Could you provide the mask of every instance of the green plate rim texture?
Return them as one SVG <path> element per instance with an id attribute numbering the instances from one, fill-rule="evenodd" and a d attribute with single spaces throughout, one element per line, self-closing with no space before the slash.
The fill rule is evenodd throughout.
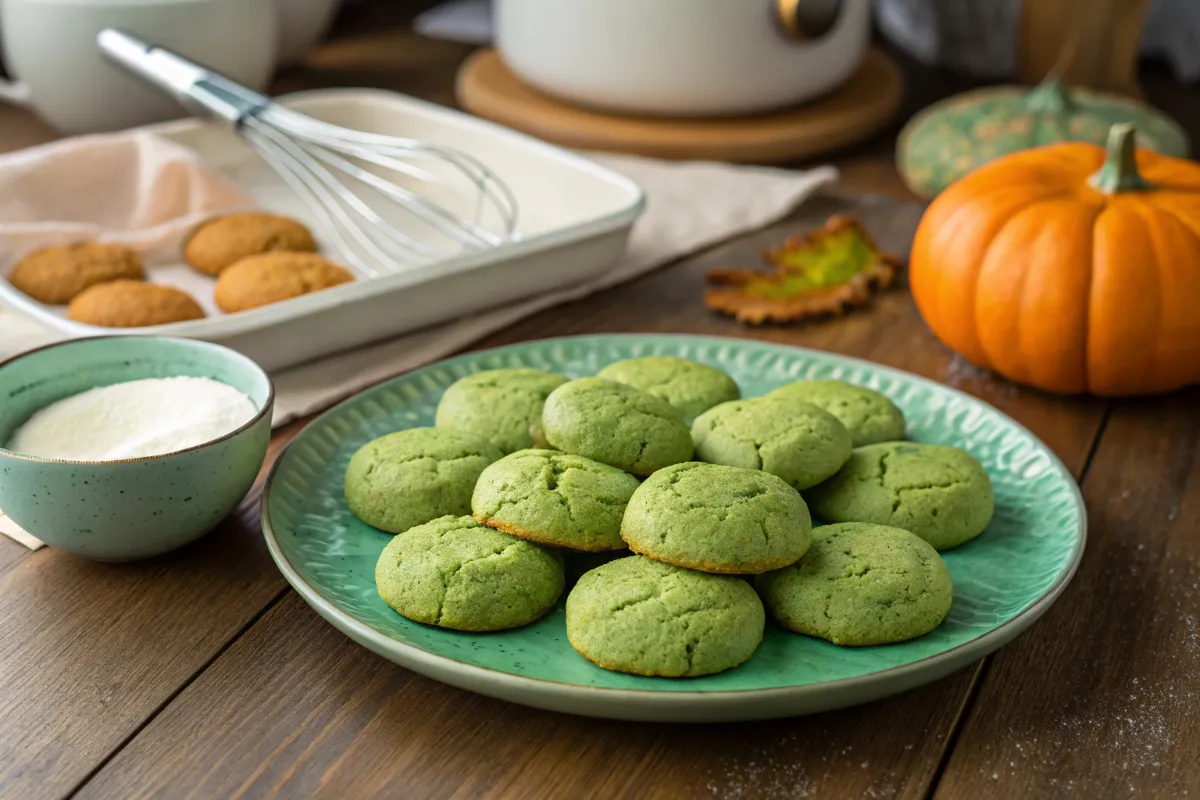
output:
<path id="1" fill-rule="evenodd" d="M 262 524 L 269 551 L 285 578 L 322 617 L 358 643 L 400 665 L 450 685 L 529 706 L 597 717 L 648 721 L 703 722 L 764 719 L 807 714 L 864 703 L 930 683 L 972 663 L 1007 643 L 1037 620 L 1058 597 L 1074 575 L 1083 554 L 1086 538 L 1086 510 L 1076 481 L 1054 453 L 1025 428 L 983 401 L 919 376 L 851 357 L 746 339 L 669 334 L 610 334 L 538 340 L 465 354 L 420 368 L 361 392 L 320 415 L 292 440 L 270 469 L 262 494 Z M 392 638 L 339 607 L 294 565 L 281 541 L 280 522 L 272 523 L 272 507 L 297 469 L 313 471 L 323 466 L 310 451 L 307 465 L 301 462 L 300 445 L 335 425 L 350 431 L 346 417 L 390 392 L 405 392 L 414 399 L 420 398 L 419 384 L 428 393 L 461 374 L 502 366 L 534 365 L 553 369 L 557 363 L 572 363 L 554 355 L 572 352 L 593 371 L 611 360 L 655 353 L 671 353 L 726 366 L 735 361 L 734 374 L 783 368 L 786 374 L 763 382 L 774 385 L 803 377 L 845 377 L 886 392 L 904 408 L 906 394 L 928 396 L 971 416 L 970 425 L 999 427 L 1038 460 L 1066 508 L 1063 513 L 1076 520 L 1075 531 L 1064 530 L 1060 537 L 1072 537 L 1069 550 L 1040 595 L 1007 619 L 978 636 L 929 656 L 852 677 L 767 688 L 695 689 L 693 681 L 710 681 L 721 676 L 680 680 L 621 676 L 619 680 L 636 682 L 636 688 L 611 688 L 528 676 L 469 663 Z M 477 647 L 489 637 L 505 634 L 487 634 L 455 643 Z M 766 637 L 795 635 L 772 629 L 769 621 Z M 436 636 L 462 637 L 470 635 L 436 630 Z M 397 616 L 401 625 L 425 628 Z M 1014 458 L 1011 448 L 995 457 Z M 546 617 L 560 621 L 563 595 L 557 614 Z M 815 648 L 834 646 L 810 640 Z M 333 493 L 341 497 L 340 480 Z M 432 407 L 423 412 L 432 420 Z"/>

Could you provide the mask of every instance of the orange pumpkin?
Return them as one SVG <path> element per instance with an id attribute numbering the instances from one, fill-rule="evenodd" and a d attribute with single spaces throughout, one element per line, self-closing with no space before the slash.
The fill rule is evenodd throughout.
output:
<path id="1" fill-rule="evenodd" d="M 927 209 L 917 231 L 910 259 L 910 284 L 920 312 L 937 337 L 971 361 L 1018 382 L 1057 392 L 1129 395 L 1161 392 L 1200 382 L 1200 164 L 1136 149 L 1132 125 L 1117 125 L 1111 131 L 1107 149 L 1080 143 L 1063 143 L 1017 153 L 989 163 L 949 186 Z"/>

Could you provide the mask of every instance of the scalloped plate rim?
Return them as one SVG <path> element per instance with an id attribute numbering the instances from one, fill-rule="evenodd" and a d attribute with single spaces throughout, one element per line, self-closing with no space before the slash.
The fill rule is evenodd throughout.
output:
<path id="1" fill-rule="evenodd" d="M 522 676 L 469 664 L 390 638 L 343 611 L 321 596 L 292 566 L 281 549 L 270 521 L 269 496 L 277 471 L 304 428 L 279 452 L 262 486 L 260 520 L 268 550 L 285 579 L 320 616 L 357 643 L 399 665 L 449 685 L 524 705 L 581 715 L 624 720 L 674 722 L 748 721 L 817 713 L 876 700 L 934 682 L 1005 645 L 1036 622 L 1060 596 L 1075 575 L 1087 545 L 1087 510 L 1077 481 L 1061 459 L 1030 430 L 982 399 L 916 374 L 852 356 L 748 338 L 670 333 L 605 333 L 535 339 L 471 351 L 416 367 L 355 393 L 313 418 L 304 429 L 334 414 L 360 396 L 434 365 L 479 358 L 514 347 L 615 339 L 702 341 L 731 346 L 747 345 L 855 364 L 929 387 L 987 407 L 1041 447 L 1053 466 L 1067 476 L 1079 518 L 1077 537 L 1068 566 L 1037 600 L 1015 617 L 976 638 L 925 658 L 865 675 L 787 687 L 706 691 L 671 691 L 598 687 Z"/>

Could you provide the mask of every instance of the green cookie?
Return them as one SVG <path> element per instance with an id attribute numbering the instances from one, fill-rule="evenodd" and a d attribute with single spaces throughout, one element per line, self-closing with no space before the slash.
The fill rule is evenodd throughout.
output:
<path id="1" fill-rule="evenodd" d="M 679 677 L 712 674 L 732 668 L 750 659 L 762 638 L 765 618 L 764 607 L 751 586 L 741 578 L 701 573 L 634 556 L 613 561 L 582 575 L 566 601 L 566 630 L 571 645 L 584 657 L 605 669 L 647 676 Z"/>
<path id="2" fill-rule="evenodd" d="M 740 391 L 736 383 L 725 373 L 707 365 L 673 356 L 649 356 L 612 363 L 598 372 L 596 376 L 630 385 L 664 399 L 683 413 L 686 419 L 692 419 L 716 404 L 740 398 Z"/>
<path id="3" fill-rule="evenodd" d="M 376 565 L 376 584 L 380 597 L 399 614 L 418 622 L 464 631 L 496 631 L 522 626 L 537 620 L 554 606 L 565 585 L 561 558 L 537 546 L 484 526 L 467 516 L 445 516 L 411 529 L 387 543 Z"/>
<path id="4" fill-rule="evenodd" d="M 411 527 L 448 514 L 469 514 L 471 495 L 477 478 L 486 466 L 501 457 L 499 450 L 488 442 L 466 432 L 426 427 L 409 429 L 386 435 L 364 445 L 351 458 L 345 476 L 345 495 L 351 511 L 363 522 L 390 533 L 400 533 Z"/>
<path id="5" fill-rule="evenodd" d="M 639 484 L 636 478 L 616 468 L 579 456 L 564 454 L 557 450 L 520 450 L 488 466 L 479 477 L 471 502 L 473 516 L 480 522 L 518 537 L 543 544 L 587 551 L 617 550 L 626 548 L 620 534 L 621 520 L 630 497 Z"/>
<path id="6" fill-rule="evenodd" d="M 950 609 L 953 595 L 951 576 L 940 556 L 929 544 L 908 531 L 892 527 L 862 523 L 844 523 L 819 527 L 813 531 L 812 547 L 801 563 L 759 576 L 756 582 L 765 604 L 782 627 L 843 645 L 860 646 L 897 642 L 921 636 L 937 627 Z"/>
<path id="7" fill-rule="evenodd" d="M 437 407 L 435 423 L 437 427 L 461 429 L 487 439 L 504 453 L 545 445 L 541 430 L 541 413 L 546 396 L 567 380 L 564 376 L 535 369 L 516 368 L 484 371 L 463 377 L 446 389 Z"/>
<path id="8" fill-rule="evenodd" d="M 817 407 L 806 403 L 764 397 L 725 403 L 710 409 L 695 420 L 691 429 L 698 460 L 718 464 L 765 471 L 780 477 L 796 489 L 803 490 L 832 476 L 849 457 L 852 449 L 850 435 L 836 417 Z"/>
<path id="9" fill-rule="evenodd" d="M 855 450 L 843 468 L 830 480 L 806 492 L 806 497 L 816 515 L 826 522 L 866 522 L 897 527 L 913 532 L 939 550 L 953 548 L 979 535 L 991 519 L 994 508 L 993 490 L 986 471 L 970 453 L 952 447 L 902 442 L 893 442 L 864 446 Z"/>
<path id="10" fill-rule="evenodd" d="M 567 453 L 583 456 L 644 477 L 663 467 L 688 460 L 692 455 L 692 442 L 682 414 L 665 400 L 622 383 L 598 378 L 584 378 L 571 381 L 554 390 L 547 399 L 543 411 L 543 426 L 547 440 L 554 447 Z"/>
<path id="11" fill-rule="evenodd" d="M 780 399 L 787 398 L 809 403 L 823 409 L 838 418 L 849 432 L 854 447 L 881 442 L 904 439 L 905 421 L 901 410 L 885 396 L 875 391 L 839 380 L 803 380 L 783 386 L 769 393 L 768 397 Z"/>
<path id="12" fill-rule="evenodd" d="M 664 468 L 648 478 L 637 490 L 627 506 L 620 533 L 632 551 L 663 562 L 700 571 L 735 574 L 755 574 L 792 564 L 804 555 L 809 545 L 811 520 L 803 498 L 781 479 L 766 472 L 691 462 Z"/>

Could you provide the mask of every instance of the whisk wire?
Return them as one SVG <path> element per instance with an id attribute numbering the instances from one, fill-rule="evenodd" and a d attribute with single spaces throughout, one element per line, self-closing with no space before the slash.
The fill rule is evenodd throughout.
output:
<path id="1" fill-rule="evenodd" d="M 351 191 L 309 154 L 275 129 L 250 123 L 245 132 L 247 139 L 292 188 L 298 192 L 314 212 L 328 220 L 328 230 L 337 240 L 339 247 L 354 264 L 369 275 L 379 275 L 379 270 L 360 257 L 346 235 L 378 262 L 387 265 L 415 265 L 428 262 L 439 256 L 437 252 L 421 244 L 385 220 L 357 195 Z M 369 224 L 365 227 L 349 213 L 346 208 L 360 215 Z M 393 249 L 385 249 L 372 233 L 386 241 Z"/>
<path id="2" fill-rule="evenodd" d="M 323 229 L 331 236 L 344 258 L 366 276 L 378 277 L 383 273 L 369 262 L 361 258 L 342 232 L 344 228 L 356 234 L 356 238 L 362 238 L 362 234 L 352 225 L 346 211 L 338 204 L 337 200 L 324 186 L 311 184 L 298 174 L 291 163 L 277 150 L 275 144 L 263 140 L 259 154 L 301 198 L 319 218 Z M 248 137 L 258 137 L 257 133 L 248 133 Z M 369 251 L 371 242 L 364 245 Z"/>
<path id="3" fill-rule="evenodd" d="M 184 103 L 191 111 L 230 124 L 280 177 L 309 206 L 347 261 L 368 277 L 424 264 L 463 253 L 486 249 L 517 239 L 518 203 L 510 187 L 480 159 L 454 148 L 412 138 L 353 130 L 318 120 L 272 102 L 269 98 L 163 48 L 114 29 L 105 29 L 96 37 L 103 54 Z M 468 187 L 467 200 L 440 191 L 432 196 L 412 186 L 413 180 L 459 192 Z M 389 206 L 404 215 L 400 218 L 388 212 Z"/>
<path id="4" fill-rule="evenodd" d="M 465 152 L 411 138 L 347 129 L 312 118 L 276 104 L 271 104 L 256 113 L 260 119 L 288 130 L 292 135 L 338 150 L 344 150 L 356 146 L 371 148 L 368 152 L 400 158 L 423 158 L 432 159 L 454 167 L 495 207 L 506 235 L 510 237 L 515 234 L 518 217 L 518 203 L 510 187 L 479 159 Z M 390 167 L 413 176 L 415 168 L 405 163 L 404 168 Z"/>
<path id="5" fill-rule="evenodd" d="M 467 220 L 457 217 L 440 205 L 419 197 L 414 193 L 388 181 L 321 147 L 314 146 L 309 151 L 314 157 L 370 186 L 398 203 L 445 235 L 454 239 L 464 246 L 476 250 L 502 243 L 503 239 Z M 375 165 L 390 169 L 394 159 L 346 147 L 345 152 Z"/>
<path id="6" fill-rule="evenodd" d="M 294 172 L 302 179 L 307 171 L 336 195 L 340 202 L 362 215 L 371 223 L 371 227 L 404 248 L 422 256 L 435 257 L 437 251 L 422 244 L 387 221 L 315 159 L 312 153 L 299 145 L 285 134 L 270 126 L 264 126 L 253 120 L 247 120 L 247 126 L 255 128 L 259 135 L 272 143 L 288 164 L 288 168 Z"/>

